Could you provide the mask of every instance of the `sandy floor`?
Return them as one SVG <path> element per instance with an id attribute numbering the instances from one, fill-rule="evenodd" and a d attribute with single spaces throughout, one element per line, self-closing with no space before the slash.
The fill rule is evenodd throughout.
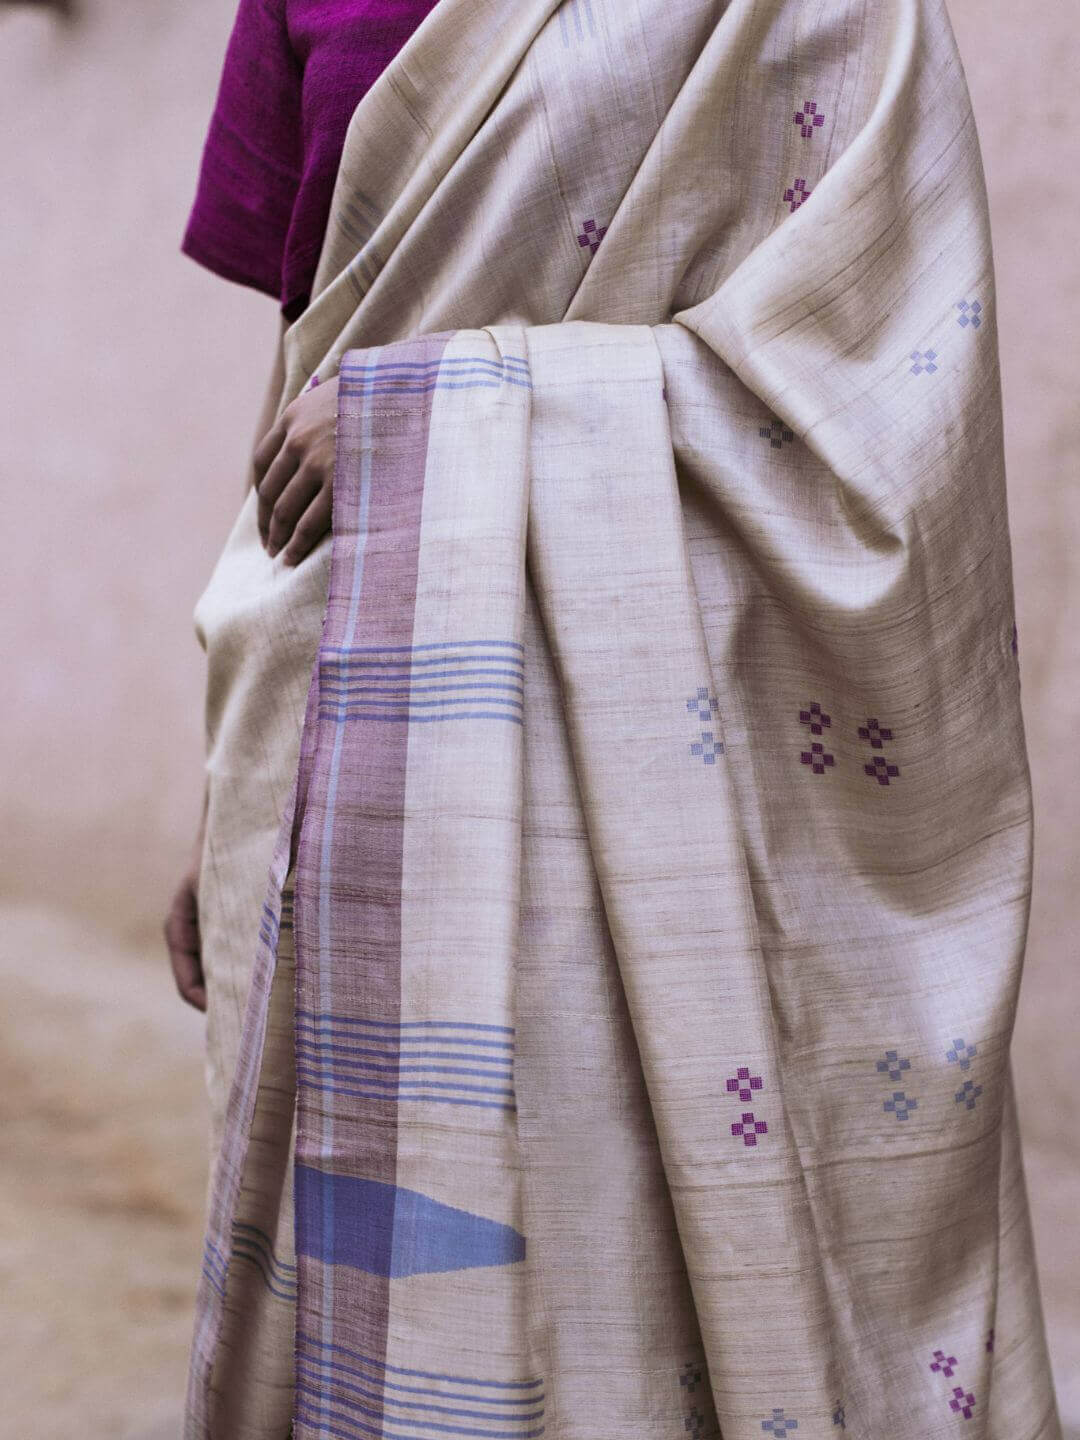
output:
<path id="1" fill-rule="evenodd" d="M 0 1285 L 4 1343 L 0 1350 L 0 1394 L 4 1396 L 0 1432 L 17 1440 L 176 1440 L 199 1251 L 205 1172 L 200 1019 L 176 999 L 161 956 L 128 951 L 63 917 L 24 909 L 3 912 L 0 972 L 7 1031 L 0 1064 Z"/>

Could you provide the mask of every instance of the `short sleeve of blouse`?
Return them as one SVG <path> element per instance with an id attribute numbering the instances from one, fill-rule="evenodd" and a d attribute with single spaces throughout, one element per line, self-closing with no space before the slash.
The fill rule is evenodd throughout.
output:
<path id="1" fill-rule="evenodd" d="M 196 195 L 181 246 L 184 253 L 226 279 L 249 285 L 280 299 L 285 244 L 302 172 L 301 107 L 302 71 L 288 37 L 283 0 L 241 0 L 227 49 L 218 93 L 204 148 Z"/>

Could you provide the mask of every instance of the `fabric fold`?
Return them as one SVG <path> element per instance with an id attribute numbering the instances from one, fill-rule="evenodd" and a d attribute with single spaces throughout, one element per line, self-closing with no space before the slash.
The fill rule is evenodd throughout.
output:
<path id="1" fill-rule="evenodd" d="M 1008 1056 L 1030 897 L 1031 813 L 1015 654 L 989 234 L 977 142 L 947 15 L 938 0 L 639 5 L 593 0 L 506 8 L 445 0 L 364 100 L 349 131 L 315 301 L 290 334 L 286 401 L 310 378 L 341 373 L 333 540 L 293 575 L 254 558 L 249 500 L 198 612 L 218 686 L 211 771 L 242 770 L 256 632 L 281 635 L 291 697 L 310 673 L 303 727 L 281 716 L 272 772 L 283 816 L 216 1180 L 189 1405 L 188 1440 L 274 1435 L 272 1423 L 218 1423 L 249 1295 L 239 1291 L 235 1222 L 266 1231 L 284 1153 L 295 1172 L 295 1250 L 262 1251 L 266 1311 L 295 1326 L 296 1347 L 253 1392 L 290 1396 L 296 1440 L 444 1437 L 827 1437 L 848 1430 L 879 1440 L 1058 1440 L 1033 1264 Z M 277 936 L 295 893 L 294 1076 L 271 1038 Z M 219 897 L 258 873 L 231 863 L 222 819 L 207 868 Z M 475 93 L 451 89 L 451 62 L 479 58 Z M 269 1101 L 296 1086 L 295 1141 Z M 321 625 L 312 620 L 314 576 L 326 586 Z"/>

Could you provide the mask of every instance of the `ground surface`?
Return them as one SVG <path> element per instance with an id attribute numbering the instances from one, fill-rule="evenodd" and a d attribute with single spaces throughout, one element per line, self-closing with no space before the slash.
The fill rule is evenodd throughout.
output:
<path id="1" fill-rule="evenodd" d="M 167 980 L 161 958 L 126 950 L 79 922 L 29 909 L 5 909 L 0 922 L 0 987 L 4 996 L 5 1034 L 0 1063 L 0 1347 L 0 1434 L 19 1440 L 179 1440 L 179 1414 L 200 1244 L 205 1172 L 200 1020 L 184 1010 Z"/>

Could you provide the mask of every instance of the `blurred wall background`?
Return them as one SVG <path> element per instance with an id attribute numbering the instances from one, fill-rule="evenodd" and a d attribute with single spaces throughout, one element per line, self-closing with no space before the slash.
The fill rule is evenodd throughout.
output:
<path id="1" fill-rule="evenodd" d="M 0 4 L 0 245 L 3 424 L 0 469 L 6 527 L 0 571 L 0 635 L 10 686 L 0 717 L 3 906 L 0 946 L 5 1022 L 0 1048 L 0 1375 L 8 1433 L 40 1440 L 164 1440 L 177 1434 L 205 1180 L 200 1019 L 174 999 L 158 931 L 195 828 L 201 788 L 203 664 L 190 613 L 235 514 L 277 324 L 273 302 L 206 274 L 177 254 L 235 0 L 132 5 L 121 0 L 84 0 L 68 23 L 36 7 Z M 1024 697 L 1037 806 L 1036 900 L 1014 1053 L 1044 1297 L 1062 1408 L 1071 1437 L 1080 1437 L 1080 1092 L 1076 1076 L 1078 881 L 1074 817 L 1080 798 L 1080 484 L 1080 254 L 1073 77 L 1080 72 L 1080 29 L 1072 0 L 1044 0 L 1038 9 L 950 0 L 982 138 L 993 215 Z"/>

